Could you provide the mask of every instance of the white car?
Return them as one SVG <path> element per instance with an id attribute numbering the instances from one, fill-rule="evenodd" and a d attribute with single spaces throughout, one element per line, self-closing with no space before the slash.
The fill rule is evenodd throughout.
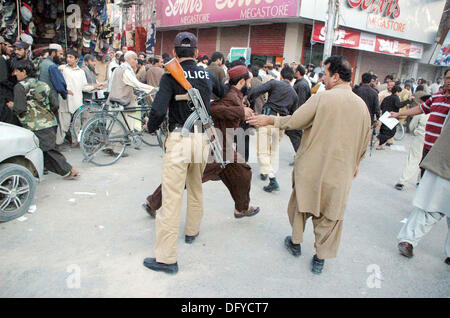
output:
<path id="1" fill-rule="evenodd" d="M 0 222 L 5 222 L 19 217 L 28 211 L 30 205 L 34 197 L 38 181 L 42 180 L 44 167 L 43 153 L 39 146 L 39 140 L 32 131 L 16 126 L 0 122 Z"/>

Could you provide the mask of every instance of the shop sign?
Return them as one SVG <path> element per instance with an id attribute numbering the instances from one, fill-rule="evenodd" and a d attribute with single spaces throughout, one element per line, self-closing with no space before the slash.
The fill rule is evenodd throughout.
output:
<path id="1" fill-rule="evenodd" d="M 228 60 L 231 62 L 232 62 L 242 57 L 246 58 L 246 63 L 247 65 L 250 64 L 251 52 L 251 48 L 231 48 L 228 56 Z"/>
<path id="2" fill-rule="evenodd" d="M 436 37 L 446 0 L 341 0 L 339 10 L 339 24 L 343 27 L 378 34 L 382 36 L 392 37 L 410 41 L 432 44 L 435 42 Z M 300 17 L 323 22 L 325 21 L 328 8 L 328 0 L 310 0 L 303 1 L 300 10 Z"/>
<path id="3" fill-rule="evenodd" d="M 334 43 L 334 45 L 339 46 L 380 53 L 418 59 L 422 58 L 423 52 L 423 45 L 419 43 L 415 43 L 407 41 L 390 38 L 383 36 L 362 32 L 355 30 L 351 30 L 344 28 L 339 28 L 336 32 Z M 318 42 L 325 43 L 326 29 L 324 24 L 317 21 L 314 25 L 312 40 Z"/>
<path id="4" fill-rule="evenodd" d="M 263 19 L 276 18 L 297 17 L 298 0 L 157 0 L 156 5 L 156 22 L 158 27 L 174 26 L 183 25 L 208 23 L 226 21 L 246 20 L 251 19 Z"/>
<path id="5" fill-rule="evenodd" d="M 339 46 L 351 48 L 359 48 L 360 42 L 360 33 L 362 32 L 347 29 L 339 28 L 335 33 L 334 45 Z M 324 43 L 326 36 L 326 28 L 325 24 L 321 23 L 315 23 L 314 28 L 313 37 L 313 41 Z"/>
<path id="6" fill-rule="evenodd" d="M 441 47 L 440 51 L 435 61 L 434 62 L 435 65 L 445 66 L 449 67 L 450 65 L 450 31 L 448 31 L 447 34 L 446 38 L 443 43 Z"/>
<path id="7" fill-rule="evenodd" d="M 348 4 L 351 8 L 359 8 L 366 11 L 370 13 L 374 13 L 386 16 L 386 17 L 390 17 L 394 19 L 400 17 L 400 11 L 399 0 L 347 0 Z"/>

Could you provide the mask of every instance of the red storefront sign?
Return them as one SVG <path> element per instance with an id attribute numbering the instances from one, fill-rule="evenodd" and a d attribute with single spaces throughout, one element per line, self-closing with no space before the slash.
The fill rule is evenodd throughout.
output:
<path id="1" fill-rule="evenodd" d="M 423 45 L 419 43 L 415 43 L 386 37 L 354 30 L 339 28 L 335 33 L 334 45 L 344 47 L 386 54 L 406 57 L 420 59 L 423 53 Z M 316 22 L 314 26 L 312 38 L 313 41 L 325 43 L 326 29 L 324 24 L 320 22 Z"/>
<path id="2" fill-rule="evenodd" d="M 372 0 L 347 0 L 348 5 L 353 8 L 359 7 L 363 10 L 370 12 L 377 13 L 381 15 L 385 15 L 386 17 L 399 18 L 401 10 L 400 12 L 399 0 L 378 0 L 380 1 Z"/>
<path id="3" fill-rule="evenodd" d="M 406 57 L 410 57 L 411 42 L 404 41 L 392 39 L 376 35 L 376 39 L 375 48 L 375 52 L 394 55 Z"/>
<path id="4" fill-rule="evenodd" d="M 358 49 L 360 42 L 360 33 L 362 32 L 347 29 L 339 28 L 335 33 L 334 45 L 339 46 Z M 326 35 L 326 28 L 324 23 L 316 22 L 314 26 L 313 35 L 312 40 L 318 42 L 324 43 Z"/>
<path id="5" fill-rule="evenodd" d="M 158 27 L 198 24 L 225 21 L 234 21 L 241 20 L 262 19 L 296 17 L 299 4 L 297 0 L 207 0 L 157 0 L 156 5 L 156 23 Z"/>

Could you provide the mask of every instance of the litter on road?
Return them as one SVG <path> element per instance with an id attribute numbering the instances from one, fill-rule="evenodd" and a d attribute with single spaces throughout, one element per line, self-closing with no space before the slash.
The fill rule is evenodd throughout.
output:
<path id="1" fill-rule="evenodd" d="M 31 205 L 28 210 L 28 213 L 32 213 L 31 214 L 35 212 L 37 209 L 36 205 Z"/>

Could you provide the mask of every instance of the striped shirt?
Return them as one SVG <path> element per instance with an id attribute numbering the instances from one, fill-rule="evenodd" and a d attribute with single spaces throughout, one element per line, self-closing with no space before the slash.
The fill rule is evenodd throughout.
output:
<path id="1" fill-rule="evenodd" d="M 420 107 L 423 113 L 430 114 L 425 130 L 425 141 L 424 148 L 430 150 L 440 135 L 444 123 L 449 112 L 450 106 L 450 96 L 446 96 L 446 92 L 442 91 L 435 94 L 431 97 L 424 103 Z"/>

